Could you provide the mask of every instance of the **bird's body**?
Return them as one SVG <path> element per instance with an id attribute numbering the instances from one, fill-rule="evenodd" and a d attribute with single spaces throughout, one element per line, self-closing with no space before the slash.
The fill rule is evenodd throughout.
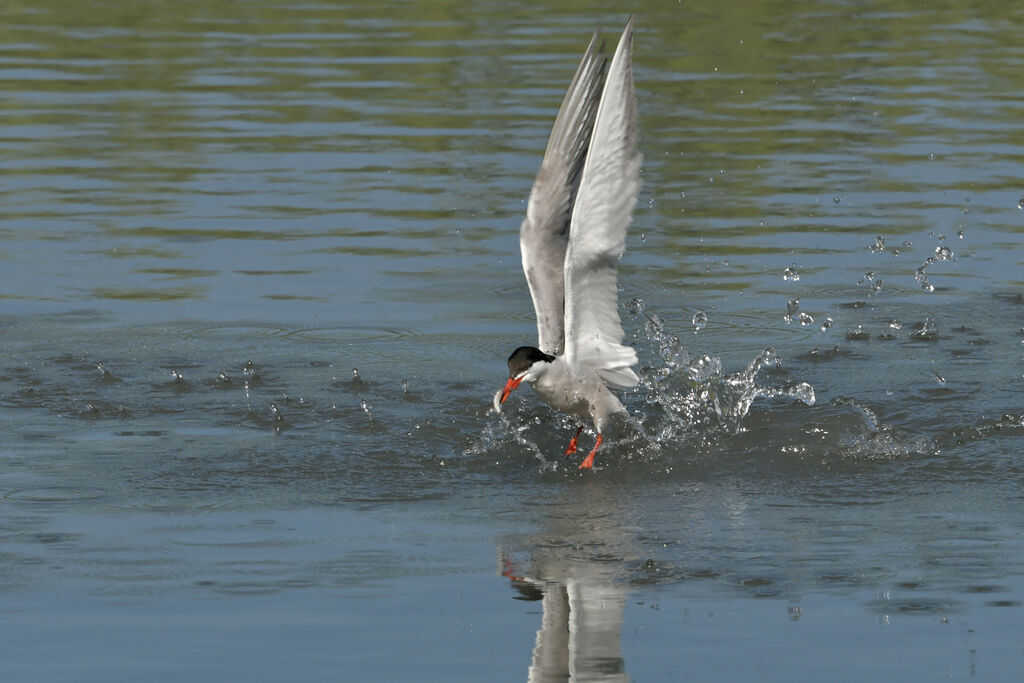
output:
<path id="1" fill-rule="evenodd" d="M 631 62 L 633 18 L 629 19 L 610 64 L 602 54 L 595 34 L 563 99 L 534 185 L 520 233 L 523 270 L 529 286 L 537 318 L 539 345 L 520 347 L 509 358 L 509 381 L 495 401 L 496 409 L 523 380 L 530 384 L 555 409 L 591 419 L 597 432 L 597 444 L 579 467 L 589 468 L 611 417 L 627 411 L 608 387 L 629 388 L 640 382 L 632 368 L 638 360 L 634 349 L 622 343 L 624 335 L 617 308 L 617 263 L 625 248 L 625 237 L 639 188 L 640 155 L 636 151 L 637 130 Z M 577 450 L 575 436 L 565 454 Z"/>
<path id="2" fill-rule="evenodd" d="M 618 398 L 608 388 L 597 374 L 586 369 L 571 368 L 563 356 L 555 359 L 541 376 L 533 384 L 533 388 L 547 403 L 557 410 L 585 418 L 589 417 L 599 433 L 603 432 L 611 417 L 616 414 L 625 414 L 626 410 Z"/>

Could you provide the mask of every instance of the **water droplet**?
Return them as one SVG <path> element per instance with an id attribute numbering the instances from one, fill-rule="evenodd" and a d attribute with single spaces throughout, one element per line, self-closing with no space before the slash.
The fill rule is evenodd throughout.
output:
<path id="1" fill-rule="evenodd" d="M 787 311 L 784 317 L 784 321 L 788 324 L 792 322 L 794 318 L 799 312 L 799 299 L 792 299 L 787 302 Z"/>
<path id="2" fill-rule="evenodd" d="M 403 389 L 403 393 L 408 394 L 409 390 L 409 383 L 407 379 L 403 379 L 401 383 L 402 389 Z"/>
<path id="3" fill-rule="evenodd" d="M 833 201 L 835 204 L 839 204 L 841 202 L 841 198 L 839 196 L 835 196 L 833 199 Z"/>
<path id="4" fill-rule="evenodd" d="M 963 230 L 959 230 L 957 233 L 957 237 L 960 239 L 963 239 L 965 234 Z"/>
<path id="5" fill-rule="evenodd" d="M 630 312 L 633 314 L 642 314 L 645 309 L 645 304 L 643 300 L 639 298 L 633 298 L 630 302 Z"/>
<path id="6" fill-rule="evenodd" d="M 934 160 L 936 157 L 937 156 L 933 153 L 929 153 L 928 155 L 928 159 L 930 160 Z"/>
<path id="7" fill-rule="evenodd" d="M 642 232 L 640 235 L 640 239 L 642 243 L 643 242 L 646 240 L 646 234 Z"/>
<path id="8" fill-rule="evenodd" d="M 933 368 L 933 375 L 936 381 L 941 384 L 945 384 L 946 383 L 946 379 L 942 376 L 935 370 Z"/>
<path id="9" fill-rule="evenodd" d="M 935 248 L 936 259 L 944 261 L 949 260 L 954 257 L 954 252 L 948 247 L 943 245 Z"/>
<path id="10" fill-rule="evenodd" d="M 882 253 L 885 249 L 885 238 L 880 235 L 876 237 L 874 244 L 869 246 L 869 250 L 873 253 Z"/>
<path id="11" fill-rule="evenodd" d="M 719 358 L 705 355 L 688 365 L 690 366 L 686 369 L 691 380 L 698 383 L 703 383 L 721 374 L 721 362 Z"/>
<path id="12" fill-rule="evenodd" d="M 702 311 L 698 311 L 693 315 L 692 322 L 695 329 L 695 334 L 705 327 L 706 327 L 708 320 L 707 314 Z"/>
<path id="13" fill-rule="evenodd" d="M 806 382 L 802 382 L 789 389 L 788 394 L 810 406 L 814 405 L 816 399 L 814 390 L 812 386 Z"/>
<path id="14" fill-rule="evenodd" d="M 935 341 L 939 339 L 937 328 L 934 323 L 930 318 L 926 318 L 910 336 L 913 340 L 930 341 Z"/>
<path id="15" fill-rule="evenodd" d="M 832 327 L 834 320 L 830 317 L 826 317 L 824 321 L 822 322 L 820 328 L 822 332 L 826 331 Z"/>
<path id="16" fill-rule="evenodd" d="M 271 403 L 270 407 L 272 415 L 273 427 L 276 432 L 287 426 L 286 420 L 276 404 Z"/>
<path id="17" fill-rule="evenodd" d="M 876 281 L 871 290 L 871 295 L 877 295 L 881 291 L 883 284 L 883 280 L 880 279 Z"/>
<path id="18" fill-rule="evenodd" d="M 870 339 L 870 331 L 862 325 L 858 324 L 857 326 L 849 329 L 846 334 L 846 338 L 849 340 L 856 340 L 861 341 Z"/>
<path id="19" fill-rule="evenodd" d="M 364 411 L 371 421 L 373 420 L 373 415 L 370 404 L 364 399 L 360 399 L 360 404 L 363 411 Z"/>
<path id="20" fill-rule="evenodd" d="M 889 328 L 893 330 L 898 330 L 902 329 L 902 323 L 897 320 L 892 320 L 889 324 Z"/>
<path id="21" fill-rule="evenodd" d="M 813 323 L 814 321 L 812 316 L 804 312 L 800 312 L 796 318 L 802 326 L 805 326 Z"/>
<path id="22" fill-rule="evenodd" d="M 1017 205 L 1018 210 L 1024 210 L 1024 196 L 1022 196 Z"/>
<path id="23" fill-rule="evenodd" d="M 790 282 L 796 282 L 800 280 L 800 274 L 798 270 L 796 265 L 785 268 L 783 275 L 783 280 Z"/>

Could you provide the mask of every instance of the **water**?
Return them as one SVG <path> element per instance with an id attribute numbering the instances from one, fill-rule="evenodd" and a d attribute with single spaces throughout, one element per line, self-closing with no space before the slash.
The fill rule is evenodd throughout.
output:
<path id="1" fill-rule="evenodd" d="M 10 680 L 145 678 L 350 679 L 565 680 L 570 667 L 585 679 L 1006 679 L 1021 669 L 1024 328 L 1021 258 L 1023 11 L 1006 7 L 847 6 L 638 4 L 635 59 L 645 181 L 620 271 L 622 318 L 641 356 L 642 386 L 622 395 L 633 420 L 609 437 L 590 474 L 560 456 L 576 425 L 519 390 L 500 417 L 489 408 L 511 348 L 534 341 L 532 310 L 518 262 L 516 232 L 557 103 L 595 24 L 619 30 L 623 11 L 493 3 L 353 6 L 208 3 L 86 5 L 58 2 L 8 4 L 0 28 L 0 194 L 0 542 L 1 668 Z"/>

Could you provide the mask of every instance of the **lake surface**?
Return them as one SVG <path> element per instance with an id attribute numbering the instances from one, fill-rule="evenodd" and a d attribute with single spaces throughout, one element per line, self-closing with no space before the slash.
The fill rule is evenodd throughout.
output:
<path id="1" fill-rule="evenodd" d="M 431 2 L 354 4 L 89 2 L 7 2 L 0 14 L 0 656 L 4 680 L 623 680 L 1011 680 L 1024 667 L 1024 8 L 1002 4 L 914 3 L 639 3 L 633 6 Z M 515 392 L 502 416 L 490 410 L 512 348 L 536 341 L 531 302 L 519 265 L 517 230 L 555 111 L 593 29 L 601 24 L 613 42 L 631 10 L 637 12 L 634 58 L 645 180 L 619 273 L 623 324 L 641 356 L 642 386 L 622 394 L 634 422 L 609 436 L 591 473 L 560 457 L 575 425 L 526 390 Z"/>

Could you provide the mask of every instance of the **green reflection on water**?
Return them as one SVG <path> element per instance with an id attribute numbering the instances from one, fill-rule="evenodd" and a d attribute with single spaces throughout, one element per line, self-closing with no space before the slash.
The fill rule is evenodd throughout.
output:
<path id="1" fill-rule="evenodd" d="M 148 302 L 159 302 L 198 298 L 202 296 L 204 290 L 194 288 L 172 287 L 157 289 L 129 289 L 99 288 L 92 290 L 93 297 L 104 299 L 111 299 L 127 301 Z"/>
<path id="2" fill-rule="evenodd" d="M 415 256 L 486 255 L 502 243 L 514 261 L 514 235 L 554 111 L 591 27 L 621 26 L 625 12 L 577 1 L 548 4 L 467 3 L 447 0 L 350 6 L 313 1 L 299 5 L 225 2 L 14 2 L 5 3 L 0 29 L 0 193 L 0 240 L 29 243 L 38 260 L 76 261 L 63 277 L 84 282 L 110 262 L 75 260 L 83 251 L 124 262 L 108 276 L 151 275 L 136 300 L 156 301 L 205 296 L 201 291 L 165 289 L 160 277 L 209 277 L 212 297 L 226 287 L 214 276 L 238 270 L 236 263 L 201 248 L 212 240 L 244 243 L 248 271 L 292 274 L 284 292 L 258 296 L 306 297 L 308 268 L 277 269 L 275 243 L 306 240 L 302 254 L 351 254 L 385 261 Z M 695 240 L 706 239 L 700 253 L 737 256 L 815 256 L 845 248 L 817 244 L 823 234 L 905 235 L 933 228 L 955 233 L 959 225 L 939 223 L 937 210 L 959 211 L 965 197 L 973 197 L 970 229 L 981 228 L 1015 236 L 1024 231 L 1014 205 L 1022 193 L 1024 54 L 1021 47 L 1024 8 L 1004 3 L 853 3 L 739 2 L 698 5 L 637 1 L 636 73 L 645 159 L 648 249 L 692 253 Z M 740 286 L 724 271 L 704 278 L 726 293 Z M 665 283 L 694 268 L 692 263 L 657 275 Z M 165 270 L 140 267 L 150 257 L 175 262 Z M 121 284 L 86 291 L 126 298 Z M 56 276 L 53 297 L 74 288 Z"/>

